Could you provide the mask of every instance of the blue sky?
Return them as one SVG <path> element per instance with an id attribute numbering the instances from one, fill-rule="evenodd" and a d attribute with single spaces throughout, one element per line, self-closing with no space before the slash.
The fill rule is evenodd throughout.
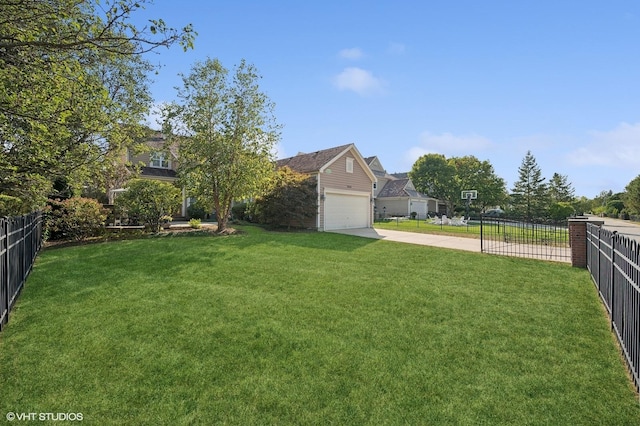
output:
<path id="1" fill-rule="evenodd" d="M 192 23 L 198 33 L 194 50 L 185 53 L 176 45 L 148 58 L 162 67 L 151 88 L 157 103 L 176 100 L 174 87 L 182 85 L 178 73 L 188 74 L 194 62 L 216 57 L 229 69 L 244 59 L 256 66 L 263 77 L 259 85 L 276 105 L 276 119 L 284 126 L 278 150 L 280 158 L 354 142 L 363 156 L 377 155 L 389 173 L 408 171 L 420 155 L 437 152 L 448 157 L 470 155 L 489 161 L 511 190 L 524 155 L 530 149 L 547 180 L 555 173 L 567 175 L 578 196 L 594 197 L 602 190 L 620 191 L 640 173 L 640 2 L 613 0 L 396 1 L 234 1 L 158 0 L 133 18 L 138 25 L 149 17 L 163 18 L 169 26 L 180 27 Z"/>

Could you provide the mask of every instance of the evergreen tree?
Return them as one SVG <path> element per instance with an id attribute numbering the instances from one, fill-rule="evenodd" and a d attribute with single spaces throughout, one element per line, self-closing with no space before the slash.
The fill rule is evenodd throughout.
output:
<path id="1" fill-rule="evenodd" d="M 544 178 L 534 156 L 528 151 L 523 160 L 521 165 L 518 170 L 519 178 L 512 189 L 511 197 L 512 209 L 515 214 L 528 220 L 543 217 L 548 203 L 548 189 Z"/>
<path id="2" fill-rule="evenodd" d="M 552 202 L 573 202 L 575 198 L 575 191 L 570 182 L 568 182 L 568 177 L 565 175 L 561 175 L 555 172 L 549 182 L 549 196 Z"/>

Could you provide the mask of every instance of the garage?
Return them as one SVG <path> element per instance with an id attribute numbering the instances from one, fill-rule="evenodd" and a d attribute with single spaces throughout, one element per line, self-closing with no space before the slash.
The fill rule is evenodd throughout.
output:
<path id="1" fill-rule="evenodd" d="M 419 218 L 425 218 L 427 214 L 428 211 L 427 206 L 427 201 L 425 200 L 411 200 L 410 203 L 410 212 L 408 213 L 416 212 Z"/>
<path id="2" fill-rule="evenodd" d="M 370 198 L 369 194 L 355 193 L 335 193 L 327 192 L 324 205 L 324 230 L 331 230 L 370 227 Z"/>

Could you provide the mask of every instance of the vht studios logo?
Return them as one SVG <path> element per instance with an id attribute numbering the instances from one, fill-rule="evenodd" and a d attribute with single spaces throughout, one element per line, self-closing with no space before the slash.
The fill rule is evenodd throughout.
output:
<path id="1" fill-rule="evenodd" d="M 77 421 L 83 421 L 83 413 L 38 413 L 34 412 L 26 413 L 18 413 L 10 412 L 6 414 L 6 419 L 9 421 Z"/>

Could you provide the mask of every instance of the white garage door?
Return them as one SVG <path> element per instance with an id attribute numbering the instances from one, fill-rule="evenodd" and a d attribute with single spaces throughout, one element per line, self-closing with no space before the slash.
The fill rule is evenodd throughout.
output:
<path id="1" fill-rule="evenodd" d="M 369 196 L 347 194 L 327 193 L 325 201 L 324 218 L 325 224 L 323 229 L 328 230 L 368 227 L 370 225 L 369 214 Z"/>
<path id="2" fill-rule="evenodd" d="M 426 217 L 427 211 L 427 202 L 425 201 L 417 201 L 415 200 L 411 202 L 411 212 L 415 212 L 417 213 L 419 218 L 423 218 Z"/>

